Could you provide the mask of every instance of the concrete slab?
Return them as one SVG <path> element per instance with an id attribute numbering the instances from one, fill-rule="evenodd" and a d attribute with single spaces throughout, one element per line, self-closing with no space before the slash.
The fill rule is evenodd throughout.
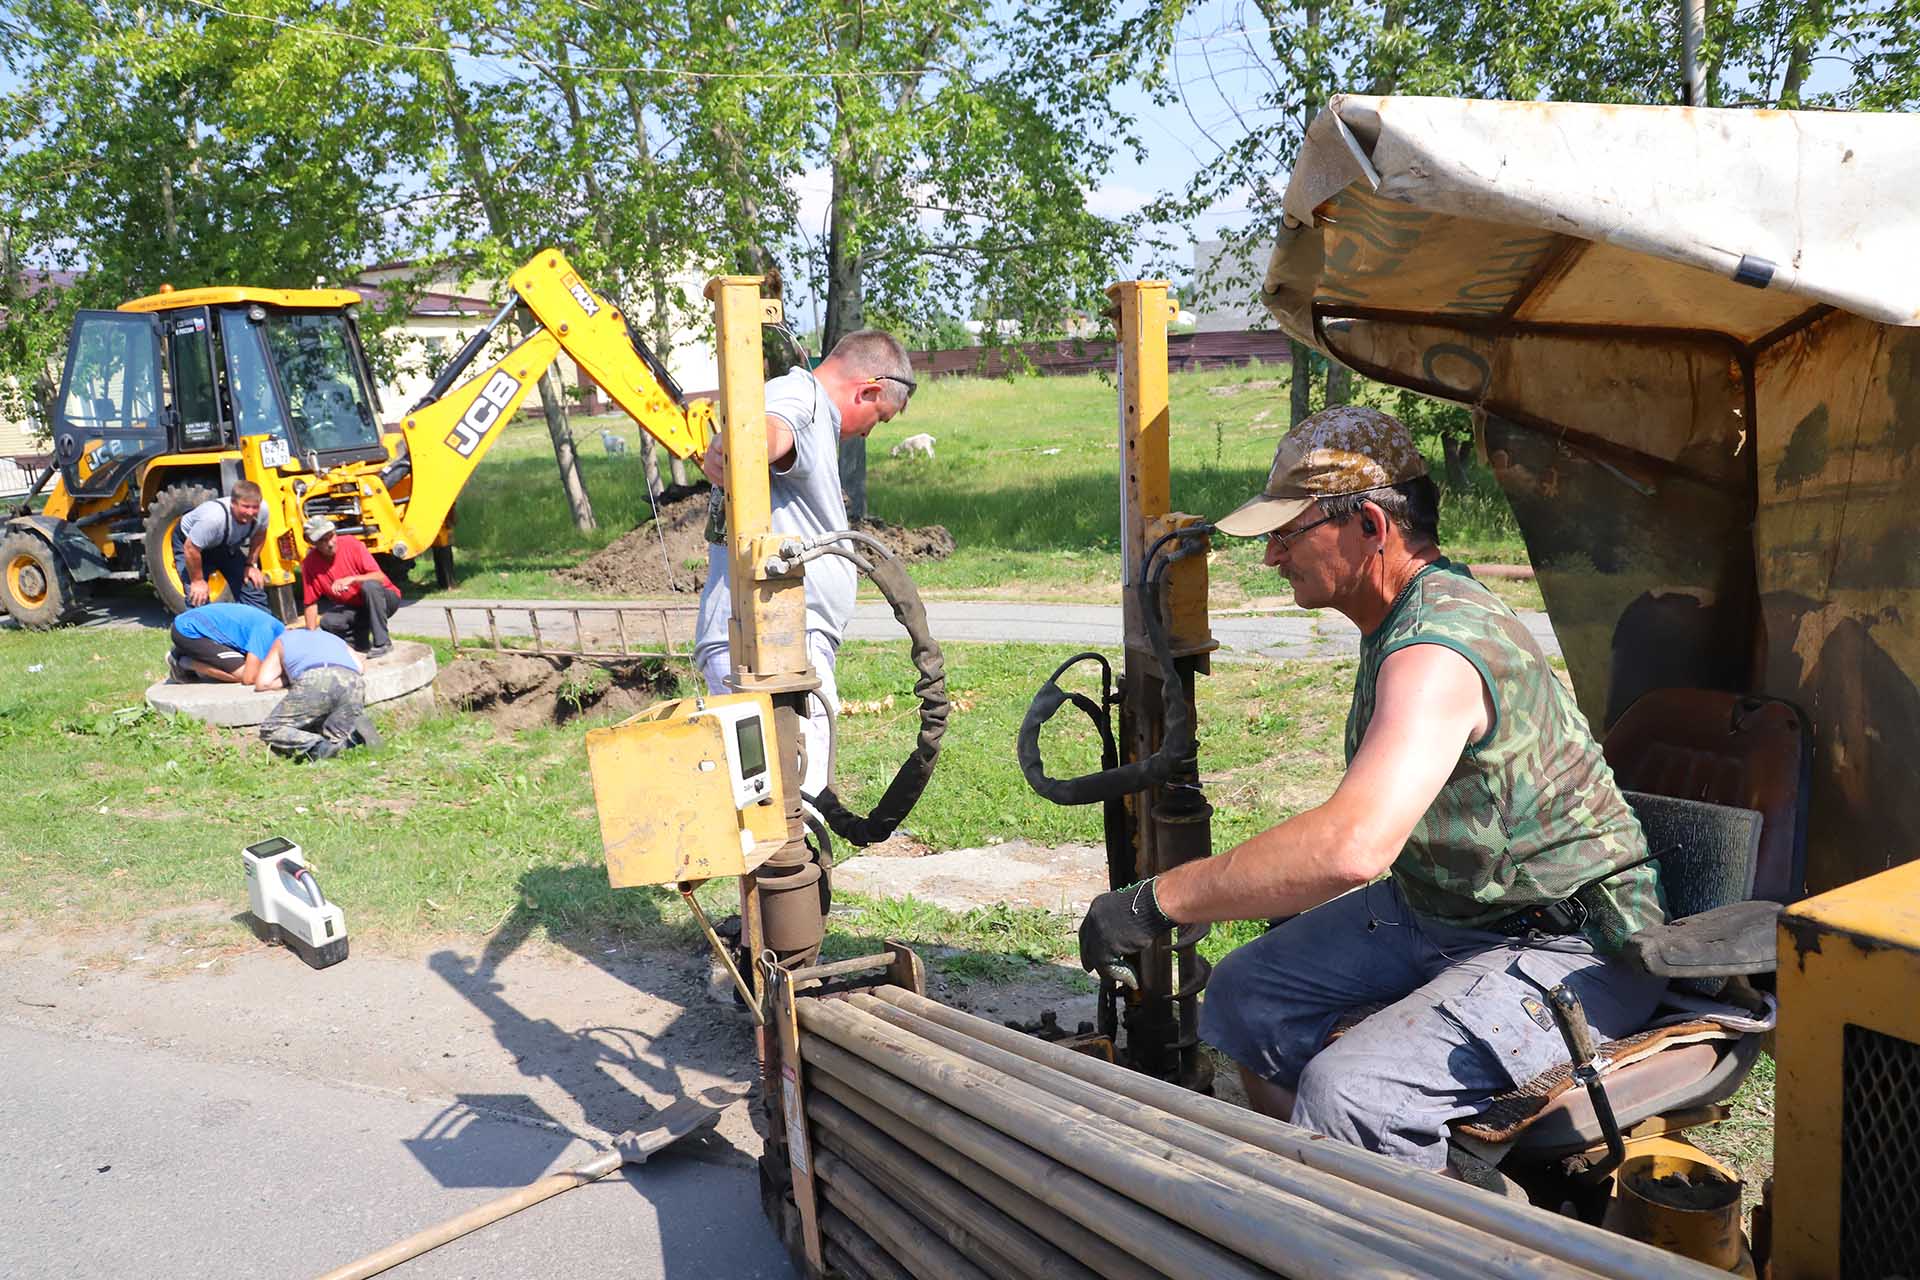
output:
<path id="1" fill-rule="evenodd" d="M 171 714 L 183 714 L 201 721 L 225 727 L 247 727 L 261 724 L 285 696 L 284 690 L 258 694 L 249 687 L 206 682 L 177 683 L 170 679 L 148 687 L 145 700 L 157 710 Z M 438 670 L 432 648 L 420 642 L 396 641 L 391 653 L 366 661 L 366 700 L 369 706 L 404 697 L 430 686 Z"/>
<path id="2" fill-rule="evenodd" d="M 915 857 L 855 856 L 833 866 L 833 888 L 876 897 L 911 896 L 949 910 L 960 911 L 991 904 L 1037 907 L 1078 916 L 1107 885 L 1106 855 L 1102 847 L 1083 844 L 1049 846 L 1013 839 L 997 845 Z"/>

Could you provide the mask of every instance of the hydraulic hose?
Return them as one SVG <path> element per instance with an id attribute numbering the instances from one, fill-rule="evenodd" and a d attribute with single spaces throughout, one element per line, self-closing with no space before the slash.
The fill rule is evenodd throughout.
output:
<path id="1" fill-rule="evenodd" d="M 1065 806 L 1105 802 L 1165 784 L 1196 751 L 1195 728 L 1160 609 L 1160 587 L 1167 566 L 1197 550 L 1197 539 L 1213 532 L 1210 525 L 1196 525 L 1161 536 L 1148 551 L 1141 579 L 1132 587 L 1149 641 L 1162 670 L 1164 732 L 1160 748 L 1144 759 L 1068 779 L 1056 779 L 1047 774 L 1039 745 L 1040 728 L 1069 700 L 1102 721 L 1105 712 L 1094 713 L 1090 699 L 1062 690 L 1058 679 L 1079 657 L 1061 666 L 1035 693 L 1021 724 L 1016 743 L 1017 758 L 1026 781 L 1035 792 L 1054 803 Z M 1175 538 L 1187 544 L 1155 563 L 1162 547 Z"/>
<path id="2" fill-rule="evenodd" d="M 914 747 L 869 815 L 859 815 L 847 809 L 830 785 L 807 800 L 835 833 L 852 845 L 865 846 L 883 841 L 895 831 L 921 797 L 934 770 L 950 712 L 942 652 L 928 625 L 925 607 L 901 560 L 883 543 L 860 531 L 842 531 L 825 535 L 826 541 L 810 545 L 799 558 L 808 560 L 818 554 L 838 554 L 851 561 L 876 585 L 910 638 L 912 662 L 919 674 L 913 689 L 919 702 L 919 733 Z M 874 552 L 871 561 L 834 542 L 853 541 Z"/>

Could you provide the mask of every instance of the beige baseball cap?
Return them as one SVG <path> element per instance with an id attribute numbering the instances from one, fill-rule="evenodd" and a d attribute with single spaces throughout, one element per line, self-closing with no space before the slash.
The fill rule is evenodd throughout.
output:
<path id="1" fill-rule="evenodd" d="M 1393 416 L 1365 406 L 1343 405 L 1327 408 L 1303 420 L 1281 440 L 1266 484 L 1262 492 L 1216 523 L 1215 528 L 1232 536 L 1255 537 L 1271 533 L 1296 517 L 1318 498 L 1356 493 L 1397 484 L 1429 474 L 1426 462 L 1404 425 Z"/>

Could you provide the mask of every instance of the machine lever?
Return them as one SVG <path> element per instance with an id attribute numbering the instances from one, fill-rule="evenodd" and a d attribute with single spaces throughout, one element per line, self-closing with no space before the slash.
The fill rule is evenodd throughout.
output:
<path id="1" fill-rule="evenodd" d="M 1597 1180 L 1606 1177 L 1625 1160 L 1624 1142 L 1606 1092 L 1601 1070 L 1606 1061 L 1598 1057 L 1589 1025 L 1578 997 L 1566 984 L 1559 984 L 1549 992 L 1549 1005 L 1569 1052 L 1574 1082 L 1586 1089 L 1609 1153 L 1602 1161 L 1589 1167 L 1588 1176 Z"/>

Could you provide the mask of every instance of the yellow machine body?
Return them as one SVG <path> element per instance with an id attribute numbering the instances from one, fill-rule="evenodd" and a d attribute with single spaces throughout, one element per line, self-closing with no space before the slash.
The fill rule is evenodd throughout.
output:
<path id="1" fill-rule="evenodd" d="M 242 375 L 234 342 L 242 309 L 250 326 L 324 319 L 338 328 L 343 373 L 370 412 L 374 390 L 350 311 L 362 298 L 352 291 L 214 287 L 162 292 L 76 318 L 55 434 L 58 472 L 41 511 L 23 527 L 64 559 L 63 573 L 76 580 L 147 575 L 170 607 L 184 608 L 185 588 L 168 549 L 181 512 L 172 501 L 156 516 L 155 499 L 170 486 L 187 485 L 204 494 L 227 492 L 241 478 L 260 485 L 269 531 L 259 564 L 286 611 L 307 544 L 306 519 L 320 513 L 354 533 L 372 551 L 411 561 L 431 547 L 450 546 L 453 504 L 504 428 L 562 350 L 649 434 L 677 458 L 702 452 L 714 432 L 714 406 L 701 399 L 683 404 L 663 381 L 665 371 L 634 345 L 621 311 L 587 286 L 562 254 L 549 248 L 512 273 L 513 300 L 538 322 L 501 358 L 469 374 L 405 415 L 397 429 L 375 427 L 351 447 L 331 452 L 311 442 L 284 369 L 253 411 L 280 415 L 280 434 L 251 434 L 241 425 Z M 210 345 L 217 330 L 224 358 L 193 349 L 207 410 L 183 415 L 182 341 Z M 127 353 L 107 375 L 75 386 L 86 346 L 109 334 Z M 34 603 L 15 589 L 2 604 Z M 223 598 L 225 584 L 214 574 L 211 598 Z M 21 617 L 23 625 L 43 625 L 56 617 Z M 100 419 L 67 411 L 84 404 Z M 36 555 L 22 543 L 22 566 Z M 269 366 L 282 357 L 262 351 Z M 184 415 L 203 418 L 183 428 Z"/>
<path id="2" fill-rule="evenodd" d="M 1780 919 L 1778 980 L 1780 1019 L 1776 1034 L 1774 1276 L 1783 1280 L 1911 1274 L 1920 1254 L 1920 1169 L 1914 1162 L 1914 1143 L 1920 1135 L 1920 905 L 1920 862 L 1911 862 L 1795 904 Z"/>
<path id="3" fill-rule="evenodd" d="M 762 865 L 785 841 L 785 792 L 775 754 L 773 706 L 767 694 L 750 693 L 683 699 L 657 704 L 614 726 L 592 730 L 585 737 L 610 885 L 616 888 L 667 884 L 746 874 Z M 766 789 L 753 802 L 741 805 L 729 752 L 729 714 L 743 708 L 758 713 L 768 760 Z"/>

